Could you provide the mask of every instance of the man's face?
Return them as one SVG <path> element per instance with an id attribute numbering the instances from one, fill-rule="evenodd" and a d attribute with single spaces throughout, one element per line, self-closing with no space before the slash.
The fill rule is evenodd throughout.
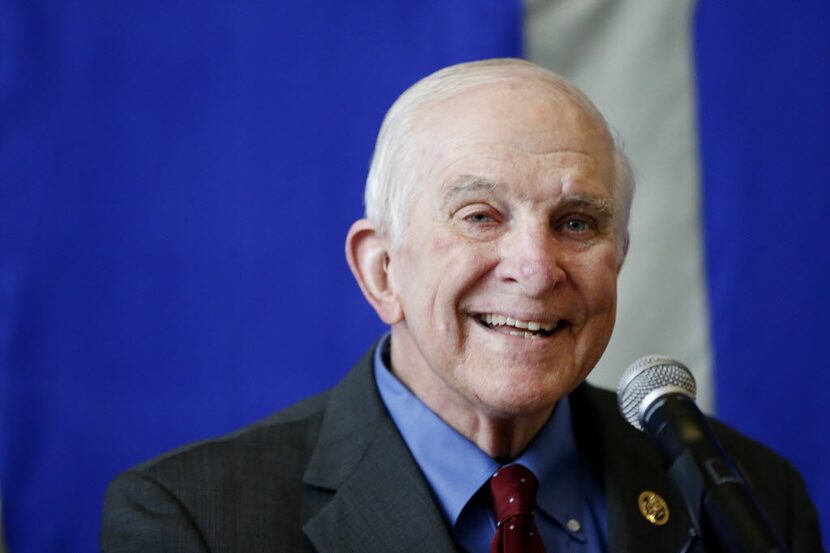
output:
<path id="1" fill-rule="evenodd" d="M 543 412 L 578 385 L 595 365 L 608 343 L 615 319 L 617 276 L 621 260 L 617 250 L 611 184 L 613 173 L 610 142 L 604 130 L 574 102 L 549 88 L 512 83 L 480 87 L 431 108 L 422 119 L 416 143 L 415 190 L 402 245 L 390 253 L 388 273 L 404 317 L 392 327 L 392 366 L 402 380 L 438 414 L 467 409 L 490 417 L 507 418 Z"/>

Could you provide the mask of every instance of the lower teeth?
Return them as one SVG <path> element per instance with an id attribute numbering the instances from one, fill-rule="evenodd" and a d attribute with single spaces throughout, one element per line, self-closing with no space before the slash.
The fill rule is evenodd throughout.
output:
<path id="1" fill-rule="evenodd" d="M 520 329 L 512 330 L 508 330 L 508 333 L 513 336 L 518 336 L 527 339 L 536 339 L 545 336 L 549 336 L 556 330 L 556 326 L 547 332 L 542 330 L 536 331 L 523 331 Z M 487 327 L 494 330 L 505 325 L 500 325 L 488 323 L 481 321 L 482 324 Z"/>
<path id="2" fill-rule="evenodd" d="M 523 337 L 526 339 L 531 339 L 538 338 L 539 335 L 535 333 L 531 332 L 527 332 L 515 331 L 511 330 L 508 334 L 515 336 Z"/>

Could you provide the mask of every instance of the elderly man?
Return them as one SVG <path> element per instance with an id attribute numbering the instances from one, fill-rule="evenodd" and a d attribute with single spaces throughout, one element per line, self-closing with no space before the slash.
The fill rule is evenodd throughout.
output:
<path id="1" fill-rule="evenodd" d="M 627 221 L 632 192 L 631 172 L 600 114 L 582 93 L 552 73 L 520 60 L 491 60 L 448 67 L 413 85 L 392 106 L 381 129 L 366 189 L 367 218 L 354 223 L 347 237 L 345 256 L 365 297 L 391 330 L 335 388 L 230 436 L 181 449 L 122 474 L 108 490 L 101 538 L 103 551 L 251 552 L 268 551 L 419 551 L 678 552 L 693 545 L 689 517 L 668 483 L 655 447 L 617 414 L 614 395 L 583 383 L 608 344 L 615 318 L 616 282 L 628 246 Z M 718 424 L 719 436 L 744 468 L 772 522 L 794 552 L 821 550 L 815 513 L 798 474 L 785 460 Z"/>

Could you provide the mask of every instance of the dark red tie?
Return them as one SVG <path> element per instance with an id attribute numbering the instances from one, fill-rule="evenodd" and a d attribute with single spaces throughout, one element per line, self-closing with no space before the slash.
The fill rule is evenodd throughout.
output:
<path id="1" fill-rule="evenodd" d="M 534 520 L 533 514 L 538 481 L 530 470 L 520 464 L 512 464 L 498 470 L 490 479 L 490 487 L 497 524 L 496 532 L 491 543 L 490 553 L 544 553 L 545 549 Z"/>

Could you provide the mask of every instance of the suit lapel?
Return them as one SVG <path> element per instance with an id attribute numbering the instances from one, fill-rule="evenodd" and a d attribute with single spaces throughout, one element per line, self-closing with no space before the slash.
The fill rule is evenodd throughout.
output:
<path id="1" fill-rule="evenodd" d="M 676 495 L 667 479 L 658 451 L 646 435 L 630 426 L 618 413 L 615 402 L 608 399 L 609 394 L 583 383 L 572 395 L 575 431 L 580 447 L 604 482 L 609 529 L 609 550 L 615 553 L 640 553 L 644 551 L 659 553 L 677 553 L 688 550 L 690 539 L 689 529 L 691 525 L 682 500 Z M 640 511 L 638 499 L 643 491 L 654 492 L 665 500 L 669 510 L 668 522 L 661 526 L 648 521 Z"/>
<path id="2" fill-rule="evenodd" d="M 344 552 L 432 551 L 451 552 L 456 551 L 445 522 L 420 471 L 381 402 L 375 386 L 370 352 L 332 392 L 316 447 L 304 476 L 304 482 L 315 495 L 325 491 L 326 504 L 305 523 L 304 532 L 319 553 L 335 551 Z"/>

